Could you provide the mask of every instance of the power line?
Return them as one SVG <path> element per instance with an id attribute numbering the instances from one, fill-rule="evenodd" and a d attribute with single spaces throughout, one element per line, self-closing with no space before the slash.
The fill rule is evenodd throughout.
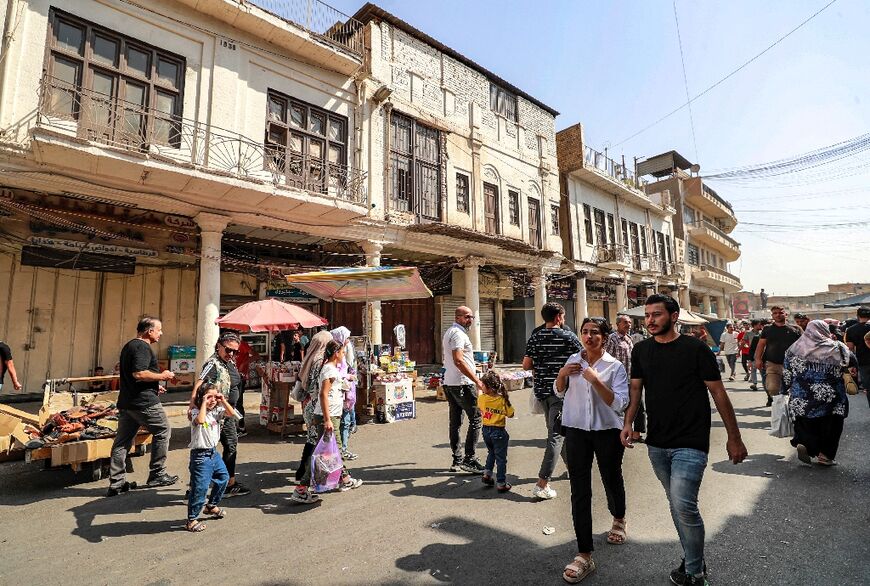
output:
<path id="1" fill-rule="evenodd" d="M 823 12 L 838 0 L 831 0 L 827 4 L 799 24 L 784 35 L 779 38 L 762 51 L 695 96 L 662 117 L 614 145 L 618 146 L 645 132 L 678 112 L 723 83 L 772 49 Z"/>
<path id="2" fill-rule="evenodd" d="M 691 105 L 691 101 L 688 84 L 687 77 L 684 54 L 681 38 L 677 9 L 676 4 L 676 0 L 673 0 L 673 10 L 680 53 L 683 77 L 689 115 L 689 118 L 694 148 L 695 160 L 699 160 L 695 128 L 693 118 L 693 111 Z"/>

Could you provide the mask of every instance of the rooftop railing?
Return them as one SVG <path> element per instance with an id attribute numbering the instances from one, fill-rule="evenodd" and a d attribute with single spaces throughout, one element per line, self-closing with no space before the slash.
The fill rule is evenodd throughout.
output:
<path id="1" fill-rule="evenodd" d="M 295 151 L 284 145 L 265 144 L 236 133 L 160 110 L 126 101 L 46 76 L 41 81 L 38 126 L 74 134 L 78 138 L 145 155 L 157 160 L 229 177 L 293 188 L 363 204 L 367 198 L 365 187 L 366 173 L 349 166 Z"/>
<path id="2" fill-rule="evenodd" d="M 730 203 L 717 194 L 713 189 L 702 183 L 702 188 L 705 193 L 719 202 L 723 205 L 733 213 L 733 209 Z"/>
<path id="3" fill-rule="evenodd" d="M 249 3 L 259 7 L 286 21 L 301 27 L 311 34 L 338 45 L 361 57 L 364 53 L 363 26 L 361 22 L 318 0 L 248 0 Z M 242 0 L 237 0 L 241 3 L 246 3 Z"/>
<path id="4" fill-rule="evenodd" d="M 633 171 L 626 166 L 618 163 L 604 154 L 584 145 L 584 161 L 586 166 L 595 169 L 601 173 L 625 184 L 634 189 L 643 190 L 643 184 L 636 177 Z"/>
<path id="5" fill-rule="evenodd" d="M 736 276 L 725 270 L 713 265 L 703 264 L 698 266 L 698 270 L 709 271 L 730 279 L 735 281 L 739 283 L 740 281 L 739 277 Z"/>

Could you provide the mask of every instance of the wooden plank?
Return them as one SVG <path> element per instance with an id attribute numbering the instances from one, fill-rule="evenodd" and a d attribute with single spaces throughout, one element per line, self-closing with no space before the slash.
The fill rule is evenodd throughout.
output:
<path id="1" fill-rule="evenodd" d="M 0 412 L 19 418 L 24 422 L 35 426 L 39 425 L 38 415 L 26 412 L 5 404 L 0 403 Z"/>

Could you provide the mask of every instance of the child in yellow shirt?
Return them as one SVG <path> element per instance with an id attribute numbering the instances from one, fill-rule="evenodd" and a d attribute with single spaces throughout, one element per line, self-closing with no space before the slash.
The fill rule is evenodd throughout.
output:
<path id="1" fill-rule="evenodd" d="M 484 473 L 482 480 L 485 485 L 492 486 L 497 483 L 497 490 L 501 493 L 509 491 L 512 487 L 506 480 L 507 450 L 510 436 L 506 430 L 506 418 L 514 416 L 514 409 L 510 402 L 506 388 L 498 374 L 493 371 L 488 371 L 482 379 L 485 390 L 478 398 L 478 407 L 481 411 L 483 430 L 483 438 L 488 450 Z M 497 468 L 496 479 L 492 480 L 494 467 Z"/>

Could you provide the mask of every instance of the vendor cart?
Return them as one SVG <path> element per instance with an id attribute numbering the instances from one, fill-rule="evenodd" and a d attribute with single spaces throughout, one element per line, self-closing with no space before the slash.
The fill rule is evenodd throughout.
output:
<path id="1" fill-rule="evenodd" d="M 42 461 L 47 469 L 68 466 L 78 474 L 84 474 L 90 480 L 99 480 L 108 475 L 111 453 L 114 437 L 73 441 L 24 450 L 24 462 L 33 462 Z M 98 392 L 84 392 L 77 389 L 76 384 L 117 380 L 117 375 L 95 377 L 82 377 L 46 380 L 44 387 L 43 405 L 38 416 L 38 421 L 41 426 L 54 414 L 73 407 L 99 402 L 116 403 L 118 391 Z M 129 455 L 138 457 L 147 451 L 147 447 L 152 441 L 152 434 L 141 428 L 134 440 L 134 446 Z M 132 472 L 132 465 L 128 459 L 127 466 L 128 472 Z M 64 392 L 63 387 L 69 387 Z"/>

